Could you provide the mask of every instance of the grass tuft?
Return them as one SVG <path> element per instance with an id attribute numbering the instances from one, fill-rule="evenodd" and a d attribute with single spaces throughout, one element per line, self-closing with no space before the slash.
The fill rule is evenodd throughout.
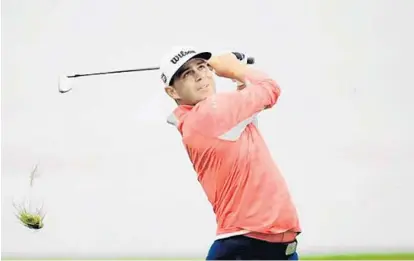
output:
<path id="1" fill-rule="evenodd" d="M 36 208 L 35 211 L 31 211 L 30 208 L 30 203 L 28 207 L 27 205 L 23 203 L 18 205 L 14 203 L 13 204 L 17 212 L 16 211 L 15 215 L 22 224 L 30 229 L 34 229 L 37 230 L 43 228 L 44 224 L 43 222 L 45 215 L 42 210 L 43 206 L 40 208 Z"/>

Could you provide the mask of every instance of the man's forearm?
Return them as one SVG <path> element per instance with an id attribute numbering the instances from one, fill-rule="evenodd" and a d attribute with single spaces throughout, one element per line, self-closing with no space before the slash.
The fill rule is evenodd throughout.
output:
<path id="1" fill-rule="evenodd" d="M 238 79 L 233 79 L 237 84 L 237 90 L 242 91 L 240 90 L 244 90 L 247 86 L 247 88 L 257 88 L 257 87 L 261 88 L 261 86 L 254 86 L 256 85 L 262 81 L 266 81 L 270 80 L 273 81 L 267 74 L 262 71 L 257 70 L 250 67 L 244 70 L 238 75 L 237 76 Z M 280 94 L 280 88 L 277 83 L 275 86 L 277 90 L 277 96 L 281 95 Z M 272 107 L 274 105 L 272 104 L 273 105 L 268 105 L 264 107 L 264 109 L 268 109 Z"/>
<path id="2" fill-rule="evenodd" d="M 246 86 L 246 84 L 242 82 L 240 82 L 236 80 L 231 80 L 237 84 L 237 90 L 241 90 L 245 88 Z"/>

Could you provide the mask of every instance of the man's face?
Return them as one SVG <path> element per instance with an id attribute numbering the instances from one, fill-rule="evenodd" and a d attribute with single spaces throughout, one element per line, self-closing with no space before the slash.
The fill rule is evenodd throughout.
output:
<path id="1" fill-rule="evenodd" d="M 170 97 L 176 100 L 180 104 L 194 105 L 215 93 L 215 84 L 213 71 L 211 69 L 206 60 L 199 58 L 195 58 L 190 60 L 182 66 L 175 76 L 173 80 L 172 86 L 166 87 L 166 91 Z"/>

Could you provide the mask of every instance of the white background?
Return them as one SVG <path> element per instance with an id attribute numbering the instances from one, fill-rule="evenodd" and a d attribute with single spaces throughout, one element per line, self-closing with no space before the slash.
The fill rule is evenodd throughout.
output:
<path id="1" fill-rule="evenodd" d="M 162 55 L 174 45 L 183 44 L 215 51 L 243 51 L 256 57 L 257 67 L 272 75 L 281 85 L 282 95 L 277 106 L 260 116 L 260 127 L 276 161 L 285 175 L 298 208 L 304 233 L 300 236 L 299 253 L 308 253 L 414 249 L 413 197 L 414 119 L 414 54 L 413 21 L 414 1 L 347 0 L 341 1 L 235 1 L 61 0 L 4 0 L 2 4 L 2 136 L 2 254 L 10 256 L 145 256 L 204 257 L 214 237 L 215 221 L 212 210 L 197 181 L 177 131 L 166 123 L 166 118 L 176 105 L 164 94 L 158 71 L 77 78 L 73 92 L 62 95 L 57 92 L 58 75 L 157 66 Z M 36 206 L 43 203 L 47 213 L 44 230 L 33 232 L 20 225 L 13 215 L 13 202 L 28 200 Z M 39 162 L 39 176 L 30 190 L 29 172 Z M 229 81 L 219 80 L 219 91 L 233 89 Z"/>

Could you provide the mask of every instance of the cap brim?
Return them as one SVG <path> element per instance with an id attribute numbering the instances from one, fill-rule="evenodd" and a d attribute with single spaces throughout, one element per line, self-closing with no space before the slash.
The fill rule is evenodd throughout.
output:
<path id="1" fill-rule="evenodd" d="M 172 76 L 170 81 L 169 83 L 170 85 L 172 81 L 178 71 L 180 71 L 180 70 L 184 64 L 193 59 L 197 58 L 201 58 L 207 60 L 208 60 L 212 57 L 212 53 L 210 52 L 202 52 L 195 54 L 195 55 L 188 58 L 188 60 L 186 60 L 182 66 L 180 66 Z"/>
<path id="2" fill-rule="evenodd" d="M 199 53 L 189 59 L 200 58 L 207 60 L 209 60 L 211 58 L 212 54 L 213 53 L 207 52 L 203 52 Z"/>

